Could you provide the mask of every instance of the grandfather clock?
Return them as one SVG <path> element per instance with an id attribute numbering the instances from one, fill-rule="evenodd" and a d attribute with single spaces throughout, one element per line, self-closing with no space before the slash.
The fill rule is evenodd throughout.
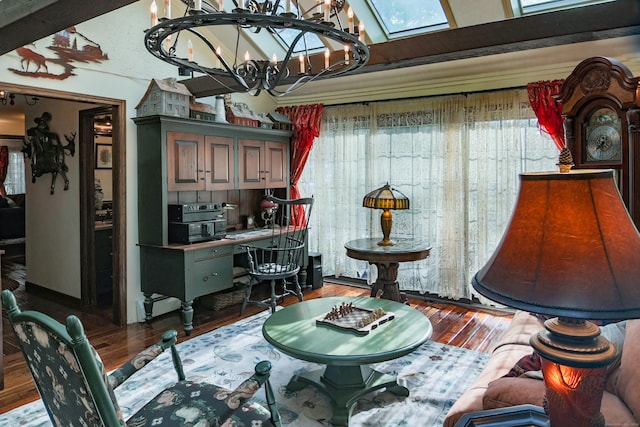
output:
<path id="1" fill-rule="evenodd" d="M 619 190 L 636 226 L 640 228 L 640 78 L 633 76 L 628 68 L 617 60 L 605 57 L 592 57 L 581 62 L 566 79 L 559 94 L 554 98 L 562 104 L 562 114 L 565 118 L 564 127 L 566 144 L 573 156 L 576 168 L 598 169 L 603 168 L 614 169 Z"/>

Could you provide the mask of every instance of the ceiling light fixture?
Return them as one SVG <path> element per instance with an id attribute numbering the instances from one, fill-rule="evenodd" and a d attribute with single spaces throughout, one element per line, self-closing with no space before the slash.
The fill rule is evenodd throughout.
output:
<path id="1" fill-rule="evenodd" d="M 348 15 L 348 28 L 344 29 L 340 21 L 340 16 L 345 4 L 345 0 L 322 0 L 309 10 L 303 11 L 295 7 L 291 0 L 280 1 L 233 0 L 234 6 L 232 12 L 226 12 L 222 5 L 223 1 L 219 0 L 217 9 L 200 0 L 182 0 L 187 6 L 184 16 L 171 19 L 170 8 L 165 7 L 165 18 L 157 19 L 157 7 L 154 0 L 151 7 L 152 27 L 145 32 L 144 45 L 150 53 L 160 59 L 178 67 L 181 75 L 204 73 L 229 91 L 244 91 L 256 97 L 263 89 L 274 96 L 282 96 L 313 80 L 342 76 L 353 72 L 364 66 L 369 58 L 369 50 L 364 41 L 364 25 L 354 25 L 352 11 Z M 259 33 L 263 30 L 267 33 L 274 34 L 284 31 L 297 31 L 283 59 L 279 61 L 275 53 L 269 58 L 254 59 L 240 49 L 241 30 Z M 235 26 L 237 33 L 233 58 L 229 61 L 223 57 L 222 50 L 206 38 L 198 29 L 218 26 Z M 183 55 L 177 52 L 178 39 L 184 30 L 202 41 L 212 54 L 206 60 L 215 65 L 203 65 L 194 60 L 193 45 L 190 39 Z M 340 50 L 335 52 L 325 51 L 311 57 L 304 35 L 314 35 L 340 44 Z M 294 53 L 299 41 L 305 46 L 301 51 Z"/>
<path id="2" fill-rule="evenodd" d="M 3 90 L 1 91 L 0 92 L 0 102 L 2 105 L 6 105 L 7 103 L 12 106 L 15 105 L 15 94 Z"/>

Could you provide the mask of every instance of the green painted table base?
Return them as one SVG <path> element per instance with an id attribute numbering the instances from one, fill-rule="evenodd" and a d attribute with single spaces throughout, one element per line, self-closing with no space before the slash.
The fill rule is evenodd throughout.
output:
<path id="1" fill-rule="evenodd" d="M 272 314 L 264 323 L 262 331 L 265 339 L 277 349 L 293 357 L 323 365 L 325 369 L 293 376 L 286 389 L 293 392 L 311 385 L 330 398 L 333 413 L 331 423 L 335 426 L 348 426 L 351 410 L 360 397 L 383 388 L 399 396 L 409 396 L 409 389 L 394 376 L 373 370 L 370 365 L 398 358 L 410 353 L 430 338 L 433 329 L 429 319 L 422 313 L 406 305 L 391 300 L 365 297 L 324 297 L 290 305 Z M 383 323 L 368 334 L 363 335 L 317 323 L 329 312 L 343 303 L 370 310 L 381 309 L 394 315 L 393 320 Z"/>
<path id="2" fill-rule="evenodd" d="M 330 366 L 324 369 L 293 376 L 287 386 L 287 391 L 293 392 L 302 389 L 308 385 L 312 385 L 325 394 L 331 399 L 333 412 L 331 423 L 335 426 L 347 426 L 353 406 L 359 398 L 373 391 L 384 388 L 393 393 L 400 396 L 409 396 L 409 389 L 399 384 L 395 376 L 376 371 L 368 366 Z"/>

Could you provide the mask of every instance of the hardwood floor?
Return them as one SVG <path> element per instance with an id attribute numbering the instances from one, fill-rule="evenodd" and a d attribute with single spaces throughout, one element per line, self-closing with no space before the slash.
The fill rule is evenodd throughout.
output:
<path id="1" fill-rule="evenodd" d="M 168 329 L 176 329 L 179 333 L 179 342 L 187 339 L 182 331 L 180 313 L 176 312 L 157 317 L 150 324 L 138 323 L 118 327 L 105 320 L 111 316 L 111 307 L 101 307 L 86 309 L 72 308 L 24 290 L 24 273 L 20 274 L 20 265 L 12 265 L 11 259 L 3 259 L 3 271 L 22 283 L 15 294 L 21 309 L 43 311 L 62 323 L 69 314 L 76 314 L 83 323 L 89 340 L 99 353 L 108 370 L 114 369 L 148 346 L 160 340 L 162 333 Z M 431 301 L 410 297 L 410 305 L 428 316 L 433 325 L 432 340 L 442 343 L 488 353 L 493 342 L 499 338 L 510 323 L 512 314 L 495 310 Z M 3 325 L 5 388 L 0 391 L 0 414 L 38 398 L 32 379 L 3 311 Z M 194 326 L 191 338 L 239 320 L 239 304 L 217 311 L 209 310 L 201 304 L 195 305 Z M 324 286 L 315 290 L 308 289 L 303 292 L 306 299 L 334 296 L 369 296 L 369 290 L 359 287 L 325 281 Z M 265 308 L 255 306 L 248 306 L 243 317 L 251 316 Z M 289 296 L 282 305 L 288 305 L 298 301 L 295 297 Z"/>

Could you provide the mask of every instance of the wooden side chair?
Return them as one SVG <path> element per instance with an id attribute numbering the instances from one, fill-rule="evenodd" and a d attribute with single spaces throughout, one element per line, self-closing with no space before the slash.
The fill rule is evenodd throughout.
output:
<path id="1" fill-rule="evenodd" d="M 100 357 L 88 341 L 80 320 L 72 315 L 67 318 L 66 327 L 43 313 L 20 310 L 11 291 L 3 290 L 2 303 L 26 360 L 42 400 L 52 422 L 55 426 L 129 426 L 144 427 L 148 426 L 239 425 L 282 426 L 269 379 L 271 364 L 267 361 L 259 362 L 255 367 L 255 373 L 233 391 L 211 384 L 193 382 L 186 380 L 176 346 L 176 331 L 166 331 L 160 342 L 146 349 L 112 373 L 107 375 Z M 170 349 L 178 382 L 163 391 L 127 420 L 124 420 L 113 391 L 135 372 L 143 367 L 166 349 Z M 264 384 L 268 409 L 248 400 Z"/>
<path id="2" fill-rule="evenodd" d="M 291 200 L 281 199 L 271 196 L 267 199 L 278 205 L 273 221 L 270 225 L 272 231 L 267 246 L 242 245 L 246 252 L 249 272 L 252 279 L 246 289 L 240 313 L 242 315 L 248 303 L 270 307 L 272 312 L 275 312 L 277 301 L 288 295 L 295 295 L 301 302 L 303 298 L 298 276 L 307 244 L 307 233 L 309 221 L 313 205 L 313 198 L 303 198 Z M 262 300 L 251 300 L 252 286 L 263 282 L 270 283 L 270 297 Z M 290 287 L 288 280 L 292 282 Z"/>

